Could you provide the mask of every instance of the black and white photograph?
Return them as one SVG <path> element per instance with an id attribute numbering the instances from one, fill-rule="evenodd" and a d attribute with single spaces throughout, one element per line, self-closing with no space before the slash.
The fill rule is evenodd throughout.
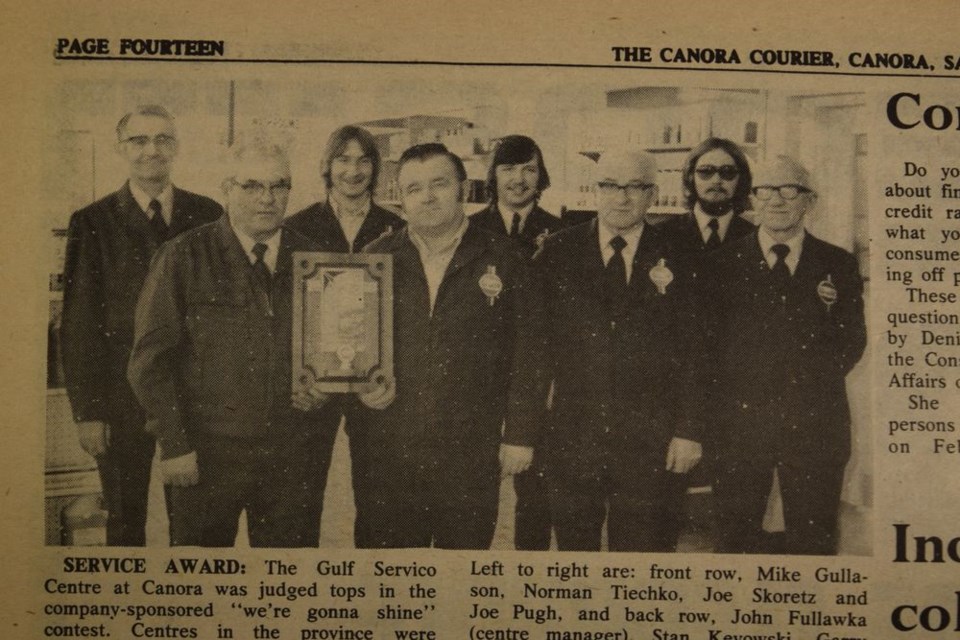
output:
<path id="1" fill-rule="evenodd" d="M 870 299 L 869 232 L 870 93 L 741 86 L 653 86 L 640 75 L 572 70 L 553 76 L 526 70 L 397 68 L 349 74 L 319 65 L 297 82 L 248 71 L 211 80 L 172 75 L 69 80 L 58 84 L 44 167 L 44 215 L 50 239 L 44 530 L 46 546 L 149 546 L 649 552 L 870 556 L 873 552 L 873 475 L 866 309 Z"/>

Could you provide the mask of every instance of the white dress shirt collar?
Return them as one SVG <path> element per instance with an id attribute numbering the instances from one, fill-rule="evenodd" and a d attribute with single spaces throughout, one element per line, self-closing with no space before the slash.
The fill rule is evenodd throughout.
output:
<path id="1" fill-rule="evenodd" d="M 411 228 L 407 227 L 409 237 L 420 256 L 429 291 L 431 316 L 435 305 L 441 283 L 448 267 L 469 225 L 466 215 L 461 224 L 448 242 L 438 249 L 432 252 L 426 242 Z"/>
<path id="2" fill-rule="evenodd" d="M 803 228 L 789 240 L 781 242 L 776 240 L 770 236 L 766 230 L 761 226 L 758 231 L 758 239 L 761 251 L 768 265 L 772 268 L 777 259 L 776 254 L 772 251 L 772 247 L 777 244 L 783 244 L 789 247 L 790 251 L 784 260 L 791 274 L 794 274 L 800 259 L 803 244 L 806 233 Z"/>
<path id="3" fill-rule="evenodd" d="M 536 205 L 535 201 L 520 209 L 512 209 L 497 202 L 496 207 L 504 223 L 507 233 L 511 232 L 514 213 L 519 214 L 520 220 L 519 231 L 522 232 L 528 217 Z"/>
<path id="4" fill-rule="evenodd" d="M 279 228 L 268 240 L 257 241 L 247 235 L 235 226 L 231 224 L 235 234 L 251 264 L 256 263 L 256 256 L 253 251 L 253 247 L 259 242 L 267 245 L 267 250 L 264 255 L 264 262 L 269 269 L 271 273 L 275 273 L 281 236 L 281 231 Z"/>
<path id="5" fill-rule="evenodd" d="M 173 198 L 173 188 L 172 183 L 168 183 L 167 185 L 155 199 L 147 194 L 137 185 L 131 179 L 129 186 L 134 199 L 148 218 L 150 218 L 151 214 L 149 206 L 152 200 L 157 199 L 161 205 L 161 213 L 167 225 L 169 226 L 172 218 Z"/>
<path id="6" fill-rule="evenodd" d="M 617 232 L 606 227 L 603 223 L 598 221 L 599 242 L 601 254 L 603 258 L 604 265 L 608 264 L 615 252 L 610 242 L 614 237 L 618 235 L 623 238 L 626 244 L 622 251 L 626 269 L 626 276 L 628 284 L 632 274 L 632 269 L 633 263 L 645 225 L 642 223 L 625 232 Z"/>
<path id="7" fill-rule="evenodd" d="M 338 201 L 334 198 L 329 198 L 331 209 L 338 221 L 351 249 L 351 250 L 361 227 L 370 211 L 372 204 L 372 200 L 368 193 L 365 203 L 359 210 L 347 212 L 343 210 Z"/>
<path id="8" fill-rule="evenodd" d="M 725 238 L 734 214 L 732 209 L 726 213 L 720 216 L 710 216 L 704 212 L 699 203 L 695 203 L 693 214 L 702 238 L 705 243 L 710 236 L 712 230 L 708 227 L 710 220 L 715 219 L 719 222 L 717 232 L 721 243 Z"/>

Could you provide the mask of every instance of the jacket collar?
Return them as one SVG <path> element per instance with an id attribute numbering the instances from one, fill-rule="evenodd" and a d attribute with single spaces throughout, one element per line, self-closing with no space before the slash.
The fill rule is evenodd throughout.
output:
<path id="1" fill-rule="evenodd" d="M 148 216 L 140 207 L 133 195 L 128 181 L 118 190 L 118 212 L 128 229 L 152 239 L 153 235 Z M 173 199 L 169 237 L 173 237 L 195 226 L 193 209 L 187 206 L 188 196 L 186 191 L 173 186 Z"/>

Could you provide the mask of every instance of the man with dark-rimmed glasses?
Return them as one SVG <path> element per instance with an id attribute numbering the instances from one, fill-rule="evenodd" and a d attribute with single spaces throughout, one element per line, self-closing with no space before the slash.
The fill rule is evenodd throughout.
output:
<path id="1" fill-rule="evenodd" d="M 718 552 L 763 553 L 762 523 L 770 491 L 776 479 L 783 505 L 786 554 L 835 554 L 837 517 L 844 471 L 850 452 L 850 415 L 844 379 L 861 357 L 866 343 L 861 279 L 855 258 L 848 252 L 815 237 L 804 229 L 804 218 L 817 199 L 808 171 L 795 159 L 779 155 L 758 169 L 752 192 L 759 228 L 709 256 L 703 272 L 717 292 L 703 311 L 707 321 L 703 366 L 709 377 L 716 378 L 724 392 L 711 396 L 701 415 L 709 415 L 718 436 L 716 493 L 718 512 Z"/>
<path id="2" fill-rule="evenodd" d="M 657 170 L 653 155 L 638 151 L 606 151 L 597 165 L 597 219 L 548 236 L 532 263 L 544 309 L 538 329 L 543 338 L 544 361 L 536 361 L 537 352 L 526 354 L 521 374 L 538 376 L 538 381 L 520 386 L 539 390 L 530 401 L 540 408 L 550 385 L 554 385 L 553 408 L 543 419 L 543 455 L 554 526 L 560 550 L 599 551 L 605 519 L 610 551 L 673 551 L 677 542 L 674 504 L 682 499 L 686 476 L 702 456 L 697 423 L 690 421 L 682 405 L 683 359 L 680 355 L 685 278 L 674 263 L 667 240 L 659 228 L 645 223 L 645 216 L 657 193 Z"/>

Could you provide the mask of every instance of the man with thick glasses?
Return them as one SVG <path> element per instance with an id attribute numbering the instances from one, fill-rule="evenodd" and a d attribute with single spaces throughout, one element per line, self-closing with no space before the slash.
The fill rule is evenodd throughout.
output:
<path id="1" fill-rule="evenodd" d="M 135 342 L 129 365 L 129 378 L 136 395 L 153 419 L 147 424 L 158 438 L 163 479 L 171 488 L 170 536 L 172 545 L 233 546 L 241 512 L 246 511 L 250 545 L 257 547 L 301 547 L 317 545 L 329 456 L 316 455 L 331 446 L 334 434 L 320 428 L 314 412 L 327 401 L 320 392 L 295 392 L 291 397 L 292 252 L 317 250 L 314 243 L 292 230 L 281 228 L 291 187 L 291 173 L 286 153 L 278 147 L 259 144 L 232 149 L 229 171 L 223 185 L 227 212 L 218 221 L 198 228 L 164 245 L 156 256 L 137 305 Z"/>
<path id="2" fill-rule="evenodd" d="M 844 379 L 861 357 L 866 343 L 861 280 L 855 258 L 849 252 L 816 238 L 804 229 L 804 217 L 817 200 L 808 172 L 798 161 L 780 155 L 757 170 L 752 197 L 760 228 L 710 256 L 704 272 L 718 293 L 709 297 L 704 367 L 723 389 L 702 412 L 714 418 L 718 436 L 716 489 L 720 552 L 762 553 L 762 522 L 775 476 L 779 485 L 785 525 L 785 553 L 832 555 L 836 550 L 836 524 L 844 471 L 850 452 L 850 417 Z"/>
<path id="3" fill-rule="evenodd" d="M 327 200 L 313 204 L 287 219 L 285 225 L 314 241 L 322 251 L 345 253 L 358 252 L 369 243 L 390 232 L 402 228 L 406 223 L 400 216 L 377 205 L 372 198 L 381 166 L 380 155 L 373 136 L 363 128 L 347 125 L 337 129 L 329 136 L 321 163 L 321 171 L 327 191 Z M 334 397 L 317 415 L 321 423 L 319 428 L 336 433 L 342 417 L 346 418 L 345 429 L 349 439 L 352 484 L 355 508 L 354 543 L 357 548 L 369 548 L 367 480 L 368 472 L 366 437 L 367 428 L 363 422 L 364 412 L 358 410 L 355 396 L 345 394 Z M 317 455 L 332 456 L 332 448 Z"/>
<path id="4" fill-rule="evenodd" d="M 653 156 L 640 151 L 603 153 L 597 167 L 597 220 L 560 231 L 548 238 L 533 260 L 534 274 L 541 286 L 544 310 L 541 320 L 546 356 L 542 363 L 526 360 L 521 374 L 540 376 L 535 386 L 544 397 L 552 382 L 555 390 L 552 411 L 544 417 L 543 450 L 554 526 L 560 550 L 600 550 L 602 525 L 607 519 L 609 548 L 615 551 L 672 551 L 677 541 L 673 504 L 682 499 L 687 474 L 702 455 L 696 426 L 681 405 L 684 374 L 678 348 L 682 339 L 684 276 L 677 268 L 662 230 L 645 222 L 646 212 L 657 196 L 656 165 Z"/>
<path id="5" fill-rule="evenodd" d="M 133 341 L 134 307 L 154 252 L 163 242 L 187 230 L 216 219 L 223 211 L 214 200 L 176 188 L 171 181 L 171 171 L 179 148 L 172 115 L 160 105 L 143 105 L 122 117 L 116 127 L 116 151 L 126 164 L 128 180 L 119 190 L 73 214 L 69 226 L 66 253 L 63 321 L 61 333 L 66 384 L 82 447 L 96 459 L 108 518 L 105 532 L 108 546 L 144 546 L 150 470 L 155 448 L 154 437 L 143 430 L 146 417 L 126 381 L 126 367 Z"/>

